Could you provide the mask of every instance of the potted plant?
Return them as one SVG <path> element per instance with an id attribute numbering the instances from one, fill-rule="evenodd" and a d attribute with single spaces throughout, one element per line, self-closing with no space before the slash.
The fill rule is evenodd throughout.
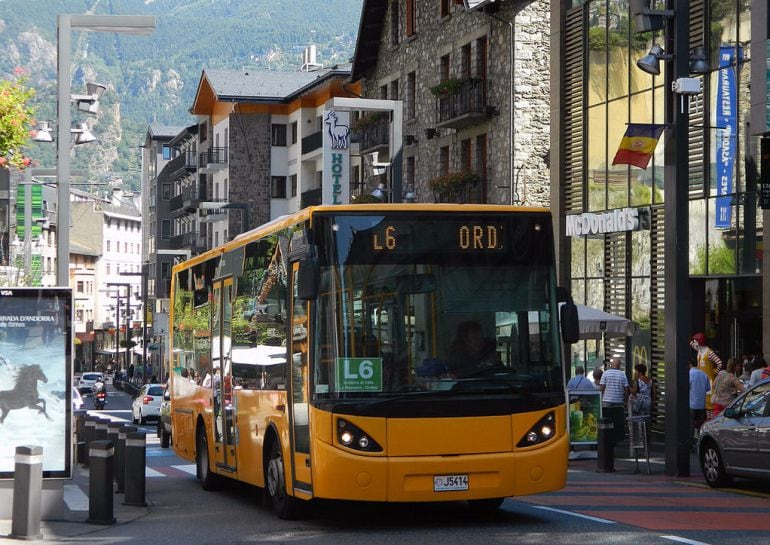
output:
<path id="1" fill-rule="evenodd" d="M 361 116 L 357 119 L 353 125 L 353 129 L 358 129 L 360 130 L 373 125 L 386 118 L 387 112 L 374 112 L 366 115 Z"/>
<path id="2" fill-rule="evenodd" d="M 431 190 L 438 194 L 449 194 L 456 193 L 468 187 L 476 184 L 479 180 L 479 176 L 474 172 L 466 170 L 452 172 L 432 178 L 428 181 L 428 185 Z"/>
<path id="3" fill-rule="evenodd" d="M 451 77 L 430 88 L 431 93 L 435 96 L 439 97 L 443 97 L 448 95 L 452 93 L 462 87 L 462 86 L 467 80 L 454 78 Z"/>

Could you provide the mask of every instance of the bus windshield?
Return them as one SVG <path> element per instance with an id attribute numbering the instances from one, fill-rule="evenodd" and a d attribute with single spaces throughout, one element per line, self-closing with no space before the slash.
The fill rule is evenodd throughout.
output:
<path id="1" fill-rule="evenodd" d="M 416 218 L 408 214 L 316 216 L 314 230 L 321 260 L 321 288 L 316 307 L 314 399 L 319 400 L 379 400 L 397 397 L 430 397 L 561 394 L 563 389 L 556 310 L 552 238 L 548 214 L 532 212 L 511 214 L 425 215 Z"/>

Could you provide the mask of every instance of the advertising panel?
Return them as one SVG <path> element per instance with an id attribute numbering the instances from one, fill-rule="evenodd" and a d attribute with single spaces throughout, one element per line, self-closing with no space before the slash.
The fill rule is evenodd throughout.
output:
<path id="1" fill-rule="evenodd" d="M 43 447 L 43 478 L 67 478 L 71 476 L 71 454 L 72 390 L 71 377 L 72 317 L 71 290 L 63 288 L 0 288 L 0 478 L 13 478 L 16 447 L 24 444 Z"/>
<path id="2" fill-rule="evenodd" d="M 598 423 L 601 416 L 601 403 L 599 390 L 571 390 L 568 392 L 569 398 L 569 431 L 571 444 L 594 445 L 598 444 Z"/>

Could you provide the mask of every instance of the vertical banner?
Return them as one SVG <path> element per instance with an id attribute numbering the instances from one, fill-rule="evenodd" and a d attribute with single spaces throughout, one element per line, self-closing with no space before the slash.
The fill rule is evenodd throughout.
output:
<path id="1" fill-rule="evenodd" d="M 742 51 L 741 47 L 720 45 L 717 93 L 716 125 L 716 134 L 716 191 L 715 228 L 726 229 L 731 227 L 731 207 L 735 164 L 737 132 L 737 111 L 736 67 L 742 56 Z"/>
<path id="2" fill-rule="evenodd" d="M 324 124 L 323 133 L 323 167 L 322 204 L 349 204 L 350 200 L 350 114 L 346 111 L 324 110 L 323 115 Z"/>
<path id="3" fill-rule="evenodd" d="M 15 450 L 17 446 L 30 445 L 43 447 L 43 476 L 47 478 L 67 478 L 71 476 L 72 370 L 71 366 L 72 320 L 71 290 L 67 288 L 0 288 L 0 478 L 12 478 L 15 466 Z"/>

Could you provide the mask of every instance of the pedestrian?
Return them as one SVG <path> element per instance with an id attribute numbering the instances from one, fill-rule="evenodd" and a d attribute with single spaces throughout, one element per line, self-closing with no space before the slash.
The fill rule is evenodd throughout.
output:
<path id="1" fill-rule="evenodd" d="M 719 372 L 714 380 L 713 386 L 712 399 L 711 397 L 713 414 L 716 415 L 723 411 L 738 394 L 744 390 L 744 386 L 734 374 L 736 365 L 734 358 L 729 358 L 726 368 Z"/>
<path id="2" fill-rule="evenodd" d="M 595 389 L 600 389 L 600 381 L 603 374 L 603 370 L 600 366 L 596 366 L 598 367 L 595 367 L 592 373 L 593 380 L 593 384 Z"/>
<path id="3" fill-rule="evenodd" d="M 583 365 L 578 365 L 575 369 L 575 376 L 570 379 L 567 384 L 567 390 L 593 390 L 594 386 L 590 379 L 585 377 L 585 371 Z"/>
<path id="4" fill-rule="evenodd" d="M 651 412 L 652 401 L 654 394 L 654 385 L 652 379 L 647 376 L 647 365 L 638 363 L 635 367 L 634 379 L 630 387 L 631 409 L 632 416 L 649 416 Z"/>
<path id="5" fill-rule="evenodd" d="M 625 373 L 620 369 L 621 365 L 621 361 L 619 357 L 612 357 L 610 364 L 610 368 L 603 372 L 600 382 L 600 388 L 603 407 L 624 407 L 630 391 L 630 386 Z"/>
<path id="6" fill-rule="evenodd" d="M 712 389 L 707 374 L 698 368 L 697 358 L 692 357 L 689 363 L 690 367 L 689 372 L 689 409 L 691 429 L 691 447 L 693 451 L 695 447 L 695 439 L 697 436 L 700 428 L 705 421 L 706 417 L 706 395 Z"/>
<path id="7" fill-rule="evenodd" d="M 750 376 L 753 369 L 749 361 L 747 356 L 744 355 L 743 360 L 739 363 L 741 370 L 741 374 L 740 372 L 739 379 L 745 385 L 743 386 L 748 386 L 750 380 Z"/>
<path id="8" fill-rule="evenodd" d="M 756 356 L 752 361 L 753 365 L 752 366 L 753 370 L 751 373 L 748 386 L 753 386 L 768 376 L 770 376 L 770 372 L 764 359 L 760 356 Z M 766 368 L 769 371 L 765 371 Z"/>

